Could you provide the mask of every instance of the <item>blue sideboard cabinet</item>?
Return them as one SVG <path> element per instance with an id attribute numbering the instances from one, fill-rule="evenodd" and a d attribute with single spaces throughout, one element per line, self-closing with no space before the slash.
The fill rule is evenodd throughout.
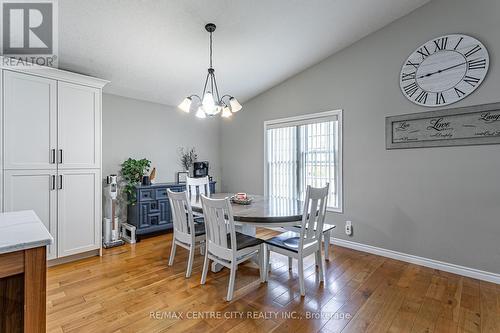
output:
<path id="1" fill-rule="evenodd" d="M 172 230 L 173 226 L 171 211 L 168 196 L 167 189 L 178 192 L 186 190 L 185 184 L 177 183 L 160 183 L 147 186 L 136 186 L 136 196 L 137 200 L 135 205 L 128 205 L 128 223 L 136 227 L 136 235 L 140 236 L 158 232 Z M 211 193 L 215 193 L 215 186 L 216 182 L 210 182 L 210 189 Z"/>

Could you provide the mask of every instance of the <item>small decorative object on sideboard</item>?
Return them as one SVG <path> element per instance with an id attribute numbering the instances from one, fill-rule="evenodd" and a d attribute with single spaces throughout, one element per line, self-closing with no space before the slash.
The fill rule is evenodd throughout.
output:
<path id="1" fill-rule="evenodd" d="M 149 176 L 151 184 L 152 183 L 154 183 L 156 178 L 156 167 L 153 167 L 153 168 Z"/>
<path id="2" fill-rule="evenodd" d="M 200 178 L 208 176 L 209 170 L 209 162 L 207 161 L 204 161 L 200 162 L 194 162 L 192 168 L 192 172 L 190 172 L 190 176 L 194 178 Z"/>
<path id="3" fill-rule="evenodd" d="M 176 182 L 180 184 L 182 184 L 186 183 L 187 178 L 189 174 L 189 172 L 177 172 L 177 177 Z"/>
<path id="4" fill-rule="evenodd" d="M 187 171 L 191 168 L 193 164 L 197 159 L 197 155 L 194 147 L 190 149 L 186 149 L 182 147 L 179 150 L 180 163 L 184 170 Z"/>
<path id="5" fill-rule="evenodd" d="M 126 183 L 124 190 L 128 198 L 128 203 L 133 205 L 136 201 L 136 193 L 135 189 L 137 185 L 141 184 L 142 178 L 149 170 L 151 164 L 150 160 L 144 158 L 140 160 L 130 158 L 125 161 L 122 164 L 121 174 Z"/>
<path id="6" fill-rule="evenodd" d="M 236 193 L 235 195 L 231 197 L 231 202 L 237 204 L 244 205 L 248 205 L 252 203 L 253 198 L 246 195 L 248 194 L 244 193 Z"/>
<path id="7" fill-rule="evenodd" d="M 144 175 L 142 178 L 142 185 L 146 186 L 151 185 L 151 181 L 149 176 L 148 175 Z"/>

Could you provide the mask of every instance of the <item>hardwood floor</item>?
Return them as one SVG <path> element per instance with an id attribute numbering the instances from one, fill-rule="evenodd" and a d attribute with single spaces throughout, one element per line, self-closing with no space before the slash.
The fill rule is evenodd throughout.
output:
<path id="1" fill-rule="evenodd" d="M 215 273 L 209 272 L 206 285 L 200 286 L 202 255 L 196 254 L 192 277 L 188 279 L 184 277 L 187 259 L 185 250 L 178 249 L 173 268 L 167 266 L 172 234 L 146 239 L 133 246 L 128 245 L 104 251 L 104 255 L 54 267 L 48 269 L 47 322 L 48 332 L 212 332 L 354 332 L 500 332 L 500 285 L 493 284 L 340 247 L 331 247 L 332 255 L 326 266 L 326 286 L 319 285 L 312 255 L 305 266 L 306 284 L 306 297 L 300 298 L 295 261 L 292 273 L 288 270 L 287 259 L 277 254 L 272 255 L 272 270 L 268 284 L 259 284 L 259 271 L 252 262 L 240 266 L 237 273 L 234 300 L 228 303 L 224 299 L 227 291 L 228 269 Z M 271 237 L 275 232 L 263 229 L 258 232 L 260 238 Z"/>

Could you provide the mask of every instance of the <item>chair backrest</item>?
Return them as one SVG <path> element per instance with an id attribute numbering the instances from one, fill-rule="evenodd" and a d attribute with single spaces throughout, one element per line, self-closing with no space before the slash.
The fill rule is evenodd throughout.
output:
<path id="1" fill-rule="evenodd" d="M 210 194 L 209 177 L 207 176 L 205 177 L 195 178 L 187 177 L 186 182 L 186 189 L 188 193 L 189 196 L 198 195 L 202 195 L 209 196 Z"/>
<path id="2" fill-rule="evenodd" d="M 326 212 L 329 188 L 329 184 L 328 182 L 324 188 L 314 188 L 310 186 L 307 187 L 306 195 L 304 203 L 303 214 L 301 225 L 301 234 L 299 247 L 302 248 L 309 243 L 317 241 L 321 242 L 322 231 Z"/>
<path id="3" fill-rule="evenodd" d="M 211 199 L 203 195 L 201 197 L 205 223 L 208 248 L 209 252 L 219 257 L 227 260 L 234 259 L 233 256 L 236 256 L 236 251 L 237 247 L 236 242 L 236 238 L 232 208 L 228 198 L 222 199 Z M 228 233 L 230 236 L 230 245 L 228 241 Z"/>
<path id="4" fill-rule="evenodd" d="M 190 203 L 188 199 L 186 191 L 182 192 L 174 192 L 169 189 L 167 189 L 168 196 L 172 212 L 172 216 L 174 228 L 174 237 L 183 242 L 189 243 L 194 240 L 195 235 L 194 222 L 192 210 Z"/>

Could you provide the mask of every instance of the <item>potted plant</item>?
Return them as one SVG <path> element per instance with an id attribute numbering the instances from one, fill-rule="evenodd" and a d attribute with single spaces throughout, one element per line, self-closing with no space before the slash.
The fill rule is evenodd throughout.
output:
<path id="1" fill-rule="evenodd" d="M 194 162 L 197 161 L 197 157 L 198 157 L 195 151 L 194 147 L 190 149 L 180 148 L 179 151 L 180 161 L 181 165 L 184 169 L 188 173 Z"/>
<path id="2" fill-rule="evenodd" d="M 151 164 L 150 160 L 144 158 L 139 160 L 129 158 L 121 164 L 121 174 L 123 179 L 126 183 L 124 191 L 127 195 L 129 204 L 135 204 L 136 200 L 135 190 L 137 185 L 141 182 L 142 178 L 149 170 Z"/>

